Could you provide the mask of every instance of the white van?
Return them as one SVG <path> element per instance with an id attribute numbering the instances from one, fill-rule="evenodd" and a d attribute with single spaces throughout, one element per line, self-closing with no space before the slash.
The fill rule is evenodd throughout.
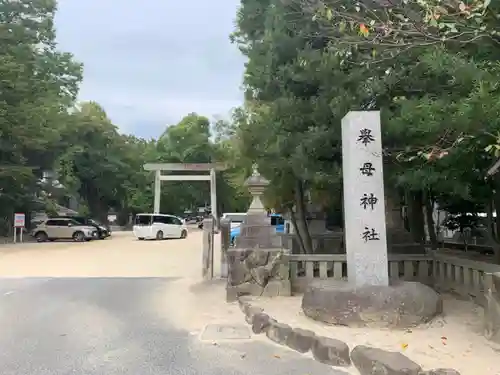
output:
<path id="1" fill-rule="evenodd" d="M 139 240 L 150 239 L 154 239 L 161 240 L 167 238 L 186 238 L 188 234 L 187 226 L 183 220 L 176 216 L 163 214 L 150 214 L 144 213 L 142 214 L 137 214 L 135 218 L 133 229 L 134 234 Z"/>

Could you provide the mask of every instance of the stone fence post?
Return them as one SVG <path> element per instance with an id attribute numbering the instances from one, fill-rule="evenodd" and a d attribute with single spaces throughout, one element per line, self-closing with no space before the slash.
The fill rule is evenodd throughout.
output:
<path id="1" fill-rule="evenodd" d="M 203 244 L 202 273 L 203 279 L 208 280 L 212 280 L 214 275 L 213 265 L 214 261 L 214 221 L 211 217 L 203 220 Z"/>
<path id="2" fill-rule="evenodd" d="M 483 322 L 484 326 L 484 334 L 487 339 L 500 344 L 500 298 L 499 294 L 500 280 L 500 273 L 484 273 L 484 287 L 485 301 Z"/>
<path id="3" fill-rule="evenodd" d="M 221 278 L 228 278 L 228 272 L 227 253 L 230 246 L 231 238 L 230 234 L 231 230 L 231 221 L 227 219 L 221 219 L 220 222 L 221 246 Z"/>

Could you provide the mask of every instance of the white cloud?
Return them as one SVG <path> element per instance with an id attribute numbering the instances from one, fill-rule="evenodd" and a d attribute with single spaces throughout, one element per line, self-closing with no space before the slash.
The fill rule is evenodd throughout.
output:
<path id="1" fill-rule="evenodd" d="M 61 48 L 74 53 L 77 59 L 84 63 L 84 81 L 81 88 L 80 99 L 98 101 L 117 125 L 124 131 L 147 137 L 160 135 L 166 125 L 175 123 L 188 113 L 195 112 L 205 116 L 226 115 L 232 108 L 241 104 L 243 99 L 240 87 L 243 70 L 243 58 L 235 46 L 230 44 L 228 37 L 233 28 L 233 24 L 239 0 L 229 0 L 210 2 L 203 0 L 185 0 L 181 2 L 158 0 L 142 0 L 140 8 L 134 0 L 61 0 L 56 23 Z"/>

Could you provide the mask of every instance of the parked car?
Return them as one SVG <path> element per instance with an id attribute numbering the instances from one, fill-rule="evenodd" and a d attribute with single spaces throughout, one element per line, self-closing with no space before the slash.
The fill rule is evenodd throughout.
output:
<path id="1" fill-rule="evenodd" d="M 231 224 L 231 229 L 238 227 L 242 224 L 245 219 L 247 215 L 247 213 L 225 213 L 221 216 L 223 220 L 230 220 Z"/>
<path id="2" fill-rule="evenodd" d="M 181 238 L 183 239 L 187 237 L 188 233 L 187 227 L 184 221 L 180 218 L 176 216 L 163 214 L 152 214 L 145 213 L 136 215 L 133 228 L 134 235 L 140 240 L 149 239 L 154 239 L 161 240 L 167 238 Z"/>
<path id="3" fill-rule="evenodd" d="M 68 216 L 64 217 L 57 217 L 60 218 L 65 218 L 69 217 L 77 222 L 82 225 L 94 227 L 97 231 L 99 240 L 100 239 L 104 239 L 110 236 L 111 236 L 111 232 L 110 228 L 104 225 L 89 217 L 83 216 Z"/>
<path id="4" fill-rule="evenodd" d="M 270 215 L 269 215 L 271 223 L 271 226 L 275 227 L 276 231 L 276 233 L 284 233 L 284 228 L 285 226 L 284 219 L 281 215 L 277 214 L 272 214 Z M 233 226 L 233 224 L 231 221 L 231 230 L 230 234 L 231 238 L 231 244 L 234 246 L 236 238 L 240 235 L 240 227 L 241 223 L 236 223 L 238 224 Z"/>
<path id="5" fill-rule="evenodd" d="M 69 217 L 54 218 L 48 219 L 36 226 L 31 233 L 34 238 L 39 242 L 52 241 L 60 239 L 72 239 L 77 242 L 88 241 L 98 238 L 98 233 L 95 227 L 81 224 Z"/>
<path id="6" fill-rule="evenodd" d="M 187 225 L 188 224 L 197 224 L 199 221 L 197 216 L 187 215 L 189 216 L 185 216 L 184 219 Z"/>

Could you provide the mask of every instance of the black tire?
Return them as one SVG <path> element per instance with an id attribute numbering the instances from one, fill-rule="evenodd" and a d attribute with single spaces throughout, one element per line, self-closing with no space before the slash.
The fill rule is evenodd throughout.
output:
<path id="1" fill-rule="evenodd" d="M 183 239 L 187 238 L 188 234 L 187 230 L 182 230 L 181 235 L 181 237 L 179 238 Z"/>
<path id="2" fill-rule="evenodd" d="M 72 237 L 75 242 L 83 242 L 85 240 L 85 236 L 83 232 L 79 231 L 76 232 L 72 234 L 74 235 Z"/>
<path id="3" fill-rule="evenodd" d="M 164 235 L 162 231 L 161 230 L 157 232 L 156 237 L 157 240 L 162 240 L 164 239 Z"/>
<path id="4" fill-rule="evenodd" d="M 47 233 L 43 231 L 42 231 L 35 233 L 35 236 L 34 236 L 38 243 L 39 242 L 45 242 L 49 239 Z"/>
<path id="5" fill-rule="evenodd" d="M 142 237 L 138 237 L 138 241 L 139 240 L 141 241 L 145 239 Z"/>

